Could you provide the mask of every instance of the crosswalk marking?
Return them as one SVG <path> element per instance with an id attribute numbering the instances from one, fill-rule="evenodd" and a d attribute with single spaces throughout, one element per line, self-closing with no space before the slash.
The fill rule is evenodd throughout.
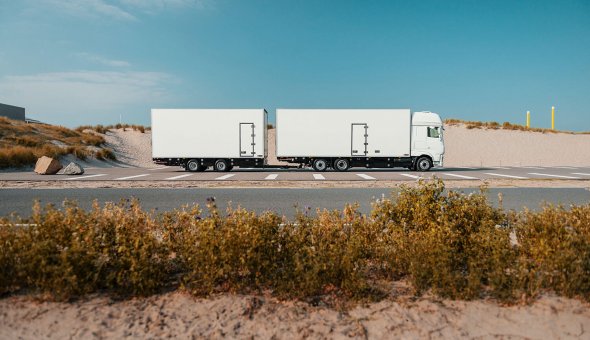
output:
<path id="1" fill-rule="evenodd" d="M 314 179 L 317 180 L 325 180 L 325 177 L 321 174 L 313 174 Z"/>
<path id="2" fill-rule="evenodd" d="M 571 174 L 575 175 L 590 176 L 590 173 L 573 173 Z"/>
<path id="3" fill-rule="evenodd" d="M 264 179 L 267 180 L 275 180 L 278 176 L 278 174 L 270 174 Z"/>
<path id="4" fill-rule="evenodd" d="M 150 171 L 159 170 L 168 168 L 168 166 L 164 166 L 160 167 L 154 168 L 145 169 L 145 170 Z"/>
<path id="5" fill-rule="evenodd" d="M 167 178 L 165 179 L 167 180 L 174 180 L 187 177 L 195 175 L 193 174 L 184 174 L 182 175 L 175 176 Z"/>
<path id="6" fill-rule="evenodd" d="M 92 174 L 94 175 L 90 175 L 74 177 L 63 179 L 66 180 L 77 180 L 90 178 L 104 176 L 107 174 Z"/>
<path id="7" fill-rule="evenodd" d="M 423 177 L 409 174 L 400 174 L 400 175 L 411 178 L 416 179 L 420 179 Z"/>
<path id="8" fill-rule="evenodd" d="M 571 179 L 581 179 L 578 177 L 567 176 L 559 175 L 548 174 L 538 173 L 529 173 L 530 175 L 541 176 L 552 177 L 556 178 Z"/>
<path id="9" fill-rule="evenodd" d="M 485 173 L 483 174 L 494 176 L 510 178 L 517 179 L 529 179 L 526 177 L 510 175 L 501 174 L 493 173 Z"/>
<path id="10" fill-rule="evenodd" d="M 512 168 L 507 167 L 495 166 L 491 168 L 496 169 L 510 170 Z"/>
<path id="11" fill-rule="evenodd" d="M 138 175 L 124 177 L 114 179 L 116 180 L 124 180 L 136 178 L 142 177 L 149 176 L 149 174 L 142 174 Z"/>
<path id="12" fill-rule="evenodd" d="M 533 169 L 542 169 L 542 170 L 546 168 L 541 167 L 531 166 L 524 166 L 520 168 Z"/>
<path id="13" fill-rule="evenodd" d="M 215 178 L 217 180 L 224 180 L 232 177 L 236 175 L 234 174 L 228 174 Z"/>
<path id="14" fill-rule="evenodd" d="M 467 179 L 471 179 L 476 180 L 480 178 L 478 178 L 467 176 L 461 175 L 448 173 L 444 173 L 444 175 L 460 178 Z"/>
<path id="15" fill-rule="evenodd" d="M 355 174 L 358 176 L 364 179 L 369 180 L 374 180 L 377 179 L 373 177 L 365 174 Z"/>

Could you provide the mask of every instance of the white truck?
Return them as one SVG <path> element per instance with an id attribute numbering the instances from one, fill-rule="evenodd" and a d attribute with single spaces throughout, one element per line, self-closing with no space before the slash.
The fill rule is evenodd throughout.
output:
<path id="1" fill-rule="evenodd" d="M 278 160 L 302 166 L 311 166 L 317 171 L 325 171 L 331 168 L 337 171 L 346 171 L 351 167 L 384 168 L 405 167 L 413 170 L 428 171 L 432 166 L 443 166 L 444 145 L 442 133 L 443 129 L 442 121 L 437 114 L 429 112 L 412 112 L 408 109 L 276 109 L 276 152 Z M 243 110 L 152 109 L 152 139 L 153 159 L 157 164 L 179 165 L 190 171 L 203 171 L 210 167 L 217 171 L 229 171 L 235 166 L 267 168 L 274 167 L 267 163 L 267 112 L 263 109 Z"/>

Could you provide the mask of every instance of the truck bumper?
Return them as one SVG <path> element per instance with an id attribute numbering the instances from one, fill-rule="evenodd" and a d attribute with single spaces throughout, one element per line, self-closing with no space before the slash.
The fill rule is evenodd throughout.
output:
<path id="1" fill-rule="evenodd" d="M 444 157 L 445 156 L 441 155 L 439 160 L 437 161 L 438 160 L 433 160 L 433 165 L 436 167 L 443 167 L 444 163 Z"/>

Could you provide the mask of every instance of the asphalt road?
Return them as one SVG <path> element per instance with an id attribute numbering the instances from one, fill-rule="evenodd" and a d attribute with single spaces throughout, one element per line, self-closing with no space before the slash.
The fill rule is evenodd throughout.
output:
<path id="1" fill-rule="evenodd" d="M 353 168 L 346 172 L 318 172 L 308 169 L 235 169 L 230 172 L 224 173 L 209 171 L 195 173 L 187 172 L 178 167 L 138 168 L 124 168 L 120 167 L 106 168 L 87 168 L 85 174 L 77 176 L 55 175 L 38 175 L 31 171 L 23 172 L 0 172 L 0 181 L 127 181 L 236 181 L 317 181 L 411 181 L 421 178 L 429 178 L 436 176 L 444 180 L 486 180 L 490 179 L 539 180 L 590 180 L 590 168 L 565 166 L 555 167 L 529 167 L 501 167 L 473 168 L 467 167 L 457 168 L 435 168 L 428 172 L 415 172 L 404 169 L 375 169 Z"/>
<path id="2" fill-rule="evenodd" d="M 108 201 L 118 202 L 122 199 L 134 197 L 139 199 L 144 209 L 162 211 L 168 211 L 186 204 L 198 204 L 204 208 L 207 197 L 215 197 L 219 207 L 224 210 L 230 200 L 234 206 L 240 205 L 245 208 L 259 212 L 271 210 L 288 217 L 294 216 L 296 206 L 303 210 L 314 212 L 316 208 L 341 209 L 345 203 L 359 202 L 361 212 L 369 213 L 371 201 L 378 198 L 391 196 L 392 189 L 384 188 L 345 188 L 321 189 L 285 188 L 277 189 L 249 188 L 235 189 L 213 188 L 181 189 L 149 189 L 145 188 L 117 189 L 0 189 L 0 217 L 15 212 L 24 217 L 30 215 L 33 200 L 40 200 L 42 204 L 50 203 L 60 208 L 64 199 L 75 200 L 87 210 L 95 199 L 102 203 Z M 503 208 L 520 210 L 525 206 L 534 210 L 538 209 L 543 201 L 568 205 L 572 203 L 577 204 L 590 204 L 590 191 L 584 189 L 562 188 L 502 188 L 488 190 L 488 200 L 497 206 L 498 200 L 498 193 L 503 192 Z M 478 189 L 459 189 L 467 193 Z"/>

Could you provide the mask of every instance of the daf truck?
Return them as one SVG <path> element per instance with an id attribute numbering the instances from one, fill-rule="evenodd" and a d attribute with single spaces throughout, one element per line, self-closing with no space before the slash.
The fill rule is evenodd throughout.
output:
<path id="1" fill-rule="evenodd" d="M 317 171 L 345 171 L 352 167 L 381 168 L 403 167 L 426 172 L 434 166 L 443 166 L 444 153 L 443 124 L 438 114 L 429 112 L 412 112 L 408 109 L 276 109 L 276 155 L 278 160 L 302 167 L 311 167 Z M 216 171 L 230 171 L 234 166 L 254 168 L 269 168 L 267 149 L 267 111 L 263 109 L 228 110 L 216 109 L 152 109 L 152 143 L 153 161 L 158 164 L 179 165 L 189 171 L 203 171 L 211 167 Z"/>

